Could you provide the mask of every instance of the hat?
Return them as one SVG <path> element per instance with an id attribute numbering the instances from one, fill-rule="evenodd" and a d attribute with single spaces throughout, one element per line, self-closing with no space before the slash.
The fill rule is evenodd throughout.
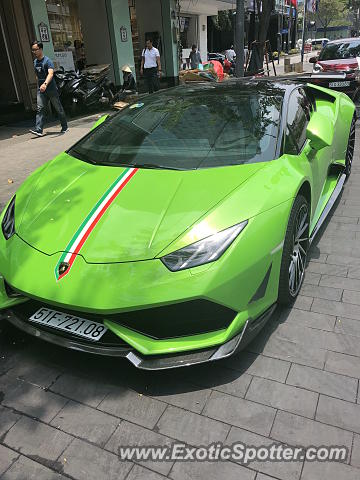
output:
<path id="1" fill-rule="evenodd" d="M 122 71 L 125 72 L 132 73 L 131 68 L 130 69 L 129 65 L 123 65 L 122 67 Z"/>

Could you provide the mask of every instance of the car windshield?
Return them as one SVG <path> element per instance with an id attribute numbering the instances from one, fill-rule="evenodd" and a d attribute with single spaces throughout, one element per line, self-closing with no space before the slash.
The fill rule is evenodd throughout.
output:
<path id="1" fill-rule="evenodd" d="M 262 95 L 255 89 L 240 92 L 238 87 L 233 89 L 205 88 L 181 88 L 153 95 L 125 109 L 101 125 L 70 149 L 68 153 L 76 158 L 99 165 L 122 166 L 134 166 L 146 168 L 161 168 L 181 170 L 197 169 L 266 161 L 274 159 L 275 155 L 282 101 L 282 91 L 278 89 Z"/>
<path id="2" fill-rule="evenodd" d="M 341 59 L 355 58 L 360 56 L 360 40 L 355 41 L 332 44 L 330 43 L 325 46 L 325 48 L 321 52 L 319 58 L 320 61 L 334 60 Z"/>

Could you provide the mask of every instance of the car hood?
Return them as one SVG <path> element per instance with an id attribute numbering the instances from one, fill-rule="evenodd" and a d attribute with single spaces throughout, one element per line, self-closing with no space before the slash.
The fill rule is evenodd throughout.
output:
<path id="1" fill-rule="evenodd" d="M 15 215 L 17 233 L 27 243 L 49 256 L 58 252 L 80 253 L 89 263 L 105 263 L 143 260 L 153 258 L 225 197 L 265 165 L 261 163 L 246 165 L 187 171 L 177 171 L 153 169 L 130 170 L 122 167 L 111 167 L 88 164 L 63 153 L 57 157 L 22 189 L 17 194 Z M 104 207 L 99 211 L 101 200 Z M 79 245 L 80 237 L 82 243 L 79 251 Z"/>
<path id="2" fill-rule="evenodd" d="M 346 59 L 340 59 L 323 61 L 319 60 L 317 63 L 325 70 L 323 71 L 335 71 L 333 70 L 340 71 L 345 71 L 349 70 L 358 69 L 359 68 L 359 64 L 357 58 L 350 58 Z"/>

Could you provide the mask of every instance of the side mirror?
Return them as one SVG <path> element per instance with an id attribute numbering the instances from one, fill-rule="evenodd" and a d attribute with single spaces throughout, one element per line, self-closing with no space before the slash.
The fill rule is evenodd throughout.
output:
<path id="1" fill-rule="evenodd" d="M 108 114 L 104 114 L 106 115 L 101 116 L 93 125 L 91 129 L 92 130 L 93 130 L 105 121 L 109 116 Z"/>
<path id="2" fill-rule="evenodd" d="M 316 150 L 320 150 L 332 144 L 334 135 L 334 127 L 333 123 L 329 118 L 324 115 L 317 112 L 313 112 L 310 120 L 307 127 L 306 134 L 307 137 L 310 141 L 310 147 Z"/>
<path id="3" fill-rule="evenodd" d="M 318 58 L 317 56 L 314 56 L 309 59 L 309 63 L 311 63 L 315 64 L 317 62 Z"/>

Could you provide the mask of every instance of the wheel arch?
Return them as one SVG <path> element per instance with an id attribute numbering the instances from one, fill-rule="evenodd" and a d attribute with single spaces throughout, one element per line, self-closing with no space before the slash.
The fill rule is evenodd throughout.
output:
<path id="1" fill-rule="evenodd" d="M 311 195 L 312 195 L 310 183 L 306 180 L 305 180 L 301 186 L 297 193 L 297 197 L 299 195 L 303 195 L 308 202 L 311 207 Z"/>

